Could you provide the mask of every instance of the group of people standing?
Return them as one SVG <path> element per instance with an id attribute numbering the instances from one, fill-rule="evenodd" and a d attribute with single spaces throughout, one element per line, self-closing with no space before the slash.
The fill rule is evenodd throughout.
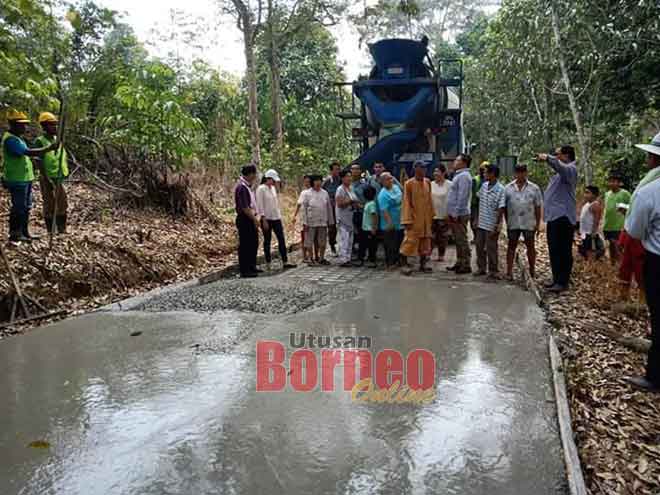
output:
<path id="1" fill-rule="evenodd" d="M 39 173 L 40 190 L 42 195 L 44 224 L 48 232 L 65 234 L 67 221 L 67 196 L 63 184 L 69 174 L 67 152 L 57 139 L 59 122 L 57 117 L 49 112 L 42 112 L 37 119 L 43 133 L 34 140 L 33 146 L 27 145 L 26 136 L 30 120 L 24 112 L 10 111 L 7 117 L 9 127 L 2 137 L 1 145 L 2 169 L 2 181 L 4 188 L 8 190 L 11 198 L 11 209 L 9 219 L 9 241 L 14 242 L 30 242 L 38 237 L 30 234 L 29 227 L 30 215 L 33 203 L 33 183 L 35 179 L 35 171 Z M 37 163 L 36 171 L 33 161 Z"/>
<path id="2" fill-rule="evenodd" d="M 620 266 L 619 275 L 626 294 L 634 277 L 645 293 L 651 317 L 652 340 L 645 377 L 629 377 L 630 383 L 641 389 L 660 392 L 660 179 L 660 134 L 648 145 L 638 145 L 648 156 L 649 171 L 631 195 L 622 188 L 622 179 L 615 171 L 610 175 L 603 205 L 598 187 L 588 185 L 584 192 L 584 203 L 578 216 L 576 196 L 578 171 L 574 147 L 568 145 L 557 148 L 554 154 L 540 154 L 535 158 L 553 171 L 545 192 L 528 179 L 528 165 L 519 163 L 515 168 L 515 180 L 505 185 L 499 181 L 500 168 L 487 162 L 482 163 L 476 176 L 470 173 L 471 157 L 465 154 L 456 156 L 450 180 L 443 164 L 435 167 L 432 181 L 427 178 L 427 163 L 414 162 L 414 175 L 402 185 L 379 162 L 373 165 L 373 174 L 365 177 L 359 163 L 343 169 L 339 163 L 331 163 L 329 176 L 312 175 L 304 177 L 304 188 L 298 199 L 296 215 L 300 220 L 305 264 L 327 266 L 326 247 L 328 243 L 340 266 L 376 266 L 377 243 L 384 242 L 386 269 L 401 267 L 403 274 L 413 274 L 410 258 L 419 258 L 419 272 L 433 271 L 428 263 L 434 246 L 438 248 L 436 261 L 444 261 L 449 231 L 453 234 L 456 247 L 456 263 L 446 269 L 459 274 L 472 273 L 472 257 L 467 226 L 472 228 L 477 261 L 476 275 L 499 279 L 499 236 L 505 222 L 507 233 L 506 277 L 512 279 L 515 255 L 521 239 L 525 245 L 532 278 L 536 275 L 536 239 L 544 219 L 552 276 L 545 286 L 549 292 L 560 293 L 569 289 L 573 267 L 573 250 L 577 223 L 580 236 L 578 252 L 588 259 L 602 258 L 608 241 L 612 263 Z M 280 180 L 275 171 L 268 171 L 256 197 L 250 186 L 256 177 L 256 167 L 246 166 L 236 188 L 237 222 L 240 240 L 239 256 L 242 276 L 256 276 L 257 228 L 276 233 L 285 269 L 289 267 L 275 186 Z M 270 235 L 264 235 L 266 260 L 270 261 Z"/>
<path id="3" fill-rule="evenodd" d="M 382 240 L 385 253 L 385 265 L 387 270 L 403 269 L 404 273 L 411 274 L 413 270 L 408 258 L 417 256 L 420 260 L 419 270 L 423 272 L 432 271 L 428 264 L 434 241 L 438 247 L 438 260 L 444 260 L 448 234 L 447 211 L 447 199 L 451 182 L 446 179 L 446 168 L 440 165 L 435 171 L 435 178 L 433 182 L 426 178 L 427 166 L 425 162 L 415 162 L 414 167 L 414 176 L 403 185 L 379 162 L 373 165 L 373 174 L 365 177 L 361 166 L 355 163 L 343 170 L 340 163 L 335 162 L 330 165 L 330 175 L 324 179 L 319 175 L 305 176 L 305 187 L 299 196 L 296 217 L 300 216 L 301 231 L 304 249 L 304 261 L 310 265 L 326 265 L 331 263 L 325 258 L 326 244 L 328 240 L 332 254 L 336 256 L 339 267 L 363 266 L 366 262 L 368 267 L 376 268 L 378 247 Z"/>

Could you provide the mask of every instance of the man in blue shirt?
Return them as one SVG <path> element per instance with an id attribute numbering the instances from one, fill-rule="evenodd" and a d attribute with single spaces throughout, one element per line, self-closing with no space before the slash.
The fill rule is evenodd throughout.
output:
<path id="1" fill-rule="evenodd" d="M 454 163 L 455 172 L 448 195 L 448 221 L 453 233 L 455 239 L 457 258 L 456 264 L 452 267 L 447 267 L 447 270 L 454 271 L 458 274 L 466 274 L 471 273 L 471 251 L 468 239 L 467 226 L 471 217 L 471 210 L 470 205 L 473 182 L 470 173 L 471 156 L 464 154 L 459 154 Z"/>
<path id="2" fill-rule="evenodd" d="M 660 179 L 655 179 L 636 192 L 633 206 L 625 222 L 625 231 L 633 238 L 641 241 L 644 248 L 643 280 L 647 304 L 649 309 L 651 328 L 651 346 L 648 353 L 648 358 L 645 377 L 628 377 L 627 381 L 635 387 L 652 392 L 660 393 Z M 649 168 L 654 169 L 660 166 L 660 134 L 657 134 L 650 145 L 637 145 L 648 153 L 647 159 Z"/>
<path id="3" fill-rule="evenodd" d="M 545 154 L 539 154 L 536 158 L 540 161 L 545 161 L 556 172 L 551 178 L 544 195 L 544 215 L 547 227 L 547 239 L 553 280 L 545 286 L 550 291 L 558 293 L 568 289 L 573 266 L 573 249 L 574 232 L 576 221 L 576 189 L 578 177 L 574 147 L 566 145 L 556 150 L 556 156 Z"/>

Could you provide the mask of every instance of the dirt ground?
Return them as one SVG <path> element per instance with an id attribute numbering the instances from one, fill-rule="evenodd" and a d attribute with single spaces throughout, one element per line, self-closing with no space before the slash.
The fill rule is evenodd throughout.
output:
<path id="1" fill-rule="evenodd" d="M 34 207 L 31 219 L 31 234 L 42 235 L 41 239 L 30 244 L 4 244 L 7 257 L 23 291 L 49 311 L 65 311 L 60 317 L 81 313 L 164 285 L 187 280 L 225 268 L 236 261 L 236 242 L 235 215 L 230 188 L 216 190 L 212 196 L 202 192 L 206 207 L 212 214 L 195 209 L 187 218 L 174 218 L 157 209 L 137 209 L 108 193 L 86 184 L 72 183 L 67 186 L 69 205 L 68 235 L 55 237 L 52 250 L 42 221 L 40 191 L 35 183 Z M 11 313 L 13 286 L 7 269 L 3 267 L 0 284 L 0 321 L 8 321 Z M 281 199 L 289 243 L 294 241 L 294 226 L 291 220 L 295 206 L 295 191 L 282 194 Z M 4 193 L 0 202 L 0 222 L 3 230 L 2 239 L 7 239 L 6 225 L 9 212 L 9 197 Z M 0 328 L 0 338 L 25 331 L 35 324 Z M 37 307 L 30 305 L 31 314 L 41 313 Z"/>
<path id="2" fill-rule="evenodd" d="M 635 391 L 621 379 L 626 375 L 643 374 L 646 361 L 646 354 L 628 348 L 607 335 L 608 332 L 638 338 L 649 338 L 648 314 L 644 305 L 622 305 L 618 295 L 617 270 L 606 260 L 587 262 L 576 256 L 572 289 L 561 296 L 543 295 L 547 306 L 547 317 L 559 336 L 560 347 L 567 369 L 569 396 L 574 431 L 588 488 L 592 494 L 660 494 L 660 403 L 657 395 Z M 539 241 L 540 251 L 538 280 L 540 284 L 551 277 L 545 239 Z M 632 296 L 637 300 L 640 293 L 634 289 Z"/>

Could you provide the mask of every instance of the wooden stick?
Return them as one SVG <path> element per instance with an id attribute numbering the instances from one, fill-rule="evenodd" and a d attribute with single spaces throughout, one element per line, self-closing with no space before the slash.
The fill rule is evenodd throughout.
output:
<path id="1" fill-rule="evenodd" d="M 11 279 L 12 283 L 20 304 L 23 310 L 25 316 L 29 318 L 31 316 L 24 299 L 23 298 L 22 291 L 7 257 L 3 246 L 0 242 L 0 253 L 6 266 Z"/>
<path id="2" fill-rule="evenodd" d="M 10 317 L 10 322 L 12 322 L 15 320 L 17 307 L 18 303 L 18 299 L 16 295 L 17 294 L 12 294 L 12 307 Z"/>
<path id="3" fill-rule="evenodd" d="M 571 419 L 569 404 L 566 392 L 566 387 L 562 359 L 555 342 L 554 337 L 550 336 L 549 343 L 550 362 L 552 372 L 557 409 L 559 426 L 569 487 L 569 491 L 571 495 L 588 495 L 583 475 L 577 448 L 575 442 Z"/>
<path id="4" fill-rule="evenodd" d="M 43 312 L 46 313 L 49 311 L 40 303 L 38 301 L 27 294 L 24 294 L 24 297 L 30 302 Z"/>
<path id="5" fill-rule="evenodd" d="M 35 321 L 46 319 L 51 317 L 60 316 L 69 312 L 66 310 L 58 310 L 52 312 L 33 316 L 12 322 L 6 323 L 0 325 L 0 329 L 10 327 L 15 325 L 19 325 Z"/>

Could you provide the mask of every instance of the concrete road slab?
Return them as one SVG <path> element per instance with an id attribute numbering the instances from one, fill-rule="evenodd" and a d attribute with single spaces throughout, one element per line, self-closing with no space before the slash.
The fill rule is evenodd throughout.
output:
<path id="1" fill-rule="evenodd" d="M 0 493 L 5 494 L 372 494 L 550 494 L 567 493 L 555 413 L 542 314 L 529 295 L 512 286 L 392 276 L 361 280 L 357 296 L 333 302 L 334 292 L 326 293 L 328 305 L 292 315 L 225 310 L 212 312 L 103 312 L 61 322 L 0 343 L 0 396 L 4 400 L 0 422 Z M 291 335 L 369 336 L 373 352 L 388 348 L 405 353 L 418 347 L 436 354 L 436 399 L 428 405 L 356 403 L 345 390 L 257 393 L 255 344 L 260 340 L 277 340 L 292 354 Z M 355 291 L 356 282 L 337 274 L 334 289 Z M 298 283 L 299 270 L 282 277 L 282 285 Z M 335 378 L 340 383 L 344 369 L 336 367 Z M 28 446 L 35 441 L 48 442 L 40 448 Z"/>

